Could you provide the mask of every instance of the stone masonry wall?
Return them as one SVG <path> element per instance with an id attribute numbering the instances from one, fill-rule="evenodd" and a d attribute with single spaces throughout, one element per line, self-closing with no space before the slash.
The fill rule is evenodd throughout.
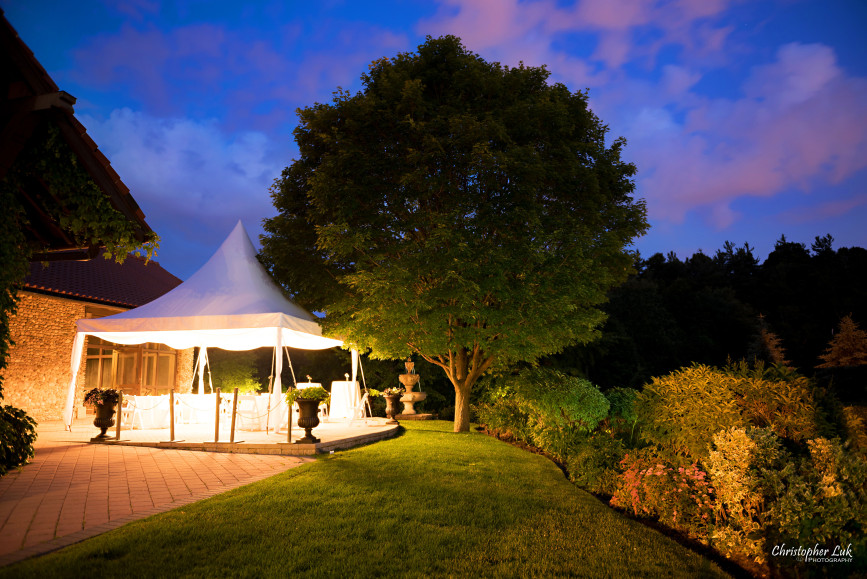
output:
<path id="1" fill-rule="evenodd" d="M 177 371 L 177 386 L 176 391 L 182 393 L 190 393 L 192 390 L 192 382 L 194 374 L 194 369 L 193 365 L 195 348 L 191 348 L 183 350 L 178 350 L 176 363 Z"/>
<path id="2" fill-rule="evenodd" d="M 18 313 L 10 320 L 10 332 L 14 344 L 10 349 L 9 363 L 4 372 L 3 388 L 4 398 L 3 403 L 24 409 L 32 417 L 38 421 L 60 420 L 70 378 L 70 360 L 75 333 L 75 320 L 85 317 L 85 303 L 77 301 L 21 291 L 19 295 Z M 84 372 L 80 372 L 77 381 L 75 408 L 80 410 L 83 398 Z"/>
<path id="3" fill-rule="evenodd" d="M 61 420 L 70 378 L 70 359 L 76 330 L 75 321 L 85 317 L 87 303 L 68 299 L 21 291 L 19 295 L 18 313 L 10 320 L 10 331 L 14 344 L 10 349 L 9 362 L 4 372 L 3 389 L 4 399 L 2 403 L 23 409 L 38 422 L 49 420 Z M 192 381 L 194 348 L 177 352 L 177 391 L 188 392 Z M 81 365 L 76 381 L 76 394 L 74 406 L 74 416 L 85 417 L 83 402 L 85 387 L 85 359 L 87 348 L 87 341 L 82 353 Z"/>

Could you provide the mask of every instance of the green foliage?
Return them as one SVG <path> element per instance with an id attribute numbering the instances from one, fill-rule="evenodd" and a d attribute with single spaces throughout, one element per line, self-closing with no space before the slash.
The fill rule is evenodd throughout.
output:
<path id="1" fill-rule="evenodd" d="M 721 520 L 726 522 L 715 531 L 714 539 L 718 549 L 726 555 L 737 554 L 749 557 L 760 563 L 765 563 L 765 527 L 767 523 L 766 507 L 780 494 L 779 481 L 795 476 L 796 467 L 788 458 L 778 438 L 770 429 L 754 428 L 748 429 L 733 427 L 714 434 L 714 448 L 709 453 L 706 463 L 716 489 L 717 503 Z"/>
<path id="2" fill-rule="evenodd" d="M 867 491 L 864 486 L 867 475 L 867 463 L 864 458 L 845 450 L 837 440 L 818 438 L 808 441 L 809 457 L 802 457 L 787 451 L 776 434 L 767 428 L 733 428 L 714 435 L 714 447 L 707 459 L 708 468 L 717 492 L 717 501 L 721 522 L 714 534 L 715 543 L 723 553 L 747 556 L 761 563 L 790 564 L 788 560 L 767 558 L 774 545 L 853 545 L 853 550 L 863 566 L 867 541 Z"/>
<path id="3" fill-rule="evenodd" d="M 548 427 L 560 427 L 569 426 L 586 433 L 592 431 L 607 416 L 609 407 L 608 401 L 598 388 L 585 379 L 566 375 L 560 372 L 544 368 L 532 368 L 521 372 L 507 382 L 514 392 L 514 397 L 527 408 L 532 420 L 543 424 Z"/>
<path id="4" fill-rule="evenodd" d="M 46 125 L 42 131 L 35 134 L 0 183 L 0 188 L 14 190 L 20 187 L 26 188 L 37 179 L 41 180 L 48 188 L 53 201 L 44 203 L 43 210 L 56 220 L 61 229 L 71 234 L 78 246 L 105 245 L 107 258 L 114 257 L 120 264 L 130 252 L 144 253 L 150 259 L 160 243 L 157 235 L 151 232 L 143 242 L 136 239 L 136 226 L 111 205 L 110 199 L 94 182 L 75 154 L 65 141 L 58 128 L 53 125 Z M 12 218 L 23 219 L 23 213 L 19 212 Z"/>
<path id="5" fill-rule="evenodd" d="M 767 474 L 778 481 L 781 496 L 768 508 L 769 530 L 769 542 L 779 544 L 783 541 L 802 544 L 843 545 L 851 544 L 861 566 L 867 563 L 867 490 L 864 485 L 867 480 L 867 462 L 863 458 L 845 450 L 838 440 L 819 438 L 809 441 L 809 460 L 802 461 L 798 474 L 784 479 L 779 472 Z"/>
<path id="6" fill-rule="evenodd" d="M 39 209 L 50 217 L 82 247 L 103 245 L 107 248 L 106 258 L 113 257 L 121 263 L 130 252 L 143 251 L 150 259 L 158 247 L 159 239 L 153 232 L 141 242 L 136 239 L 136 227 L 112 206 L 107 196 L 98 188 L 54 125 L 49 124 L 34 134 L 0 181 L 0 207 L 4 208 L 0 223 L 0 333 L 0 400 L 2 400 L 2 386 L 3 370 L 6 366 L 11 338 L 9 331 L 9 320 L 16 310 L 18 285 L 27 274 L 28 263 L 33 252 L 46 249 L 38 245 L 29 245 L 22 232 L 28 224 L 26 215 L 17 194 L 18 189 L 35 190 L 47 185 L 50 198 L 35 201 L 41 205 Z"/>
<path id="7" fill-rule="evenodd" d="M 11 469 L 25 464 L 34 457 L 34 451 L 33 444 L 37 438 L 36 422 L 22 410 L 8 405 L 0 406 L 0 476 L 4 475 Z"/>
<path id="8" fill-rule="evenodd" d="M 667 376 L 655 379 L 639 394 L 637 410 L 643 439 L 671 452 L 700 459 L 707 456 L 707 450 L 714 433 L 738 426 L 770 427 L 780 437 L 800 442 L 820 434 L 821 417 L 814 400 L 811 383 L 806 379 L 783 367 L 778 366 L 766 371 L 761 363 L 753 368 L 742 364 L 720 370 L 701 365 L 681 369 Z M 789 376 L 784 380 L 768 380 L 775 376 Z"/>
<path id="9" fill-rule="evenodd" d="M 647 228 L 644 203 L 633 199 L 635 166 L 620 159 L 626 141 L 617 139 L 606 145 L 607 128 L 587 107 L 587 95 L 549 82 L 547 69 L 521 66 L 510 68 L 486 61 L 466 49 L 456 37 L 429 39 L 414 52 L 376 61 L 362 77 L 363 91 L 353 95 L 338 89 L 332 102 L 301 109 L 295 136 L 300 153 L 271 191 L 279 216 L 266 220 L 261 258 L 302 307 L 327 312 L 324 329 L 379 358 L 398 359 L 413 351 L 444 369 L 456 391 L 456 427 L 467 428 L 469 393 L 478 378 L 489 368 L 538 359 L 570 344 L 587 342 L 597 337 L 607 290 L 625 280 L 634 258 L 626 247 Z"/>
<path id="10" fill-rule="evenodd" d="M 317 400 L 326 404 L 330 402 L 330 392 L 320 386 L 316 386 L 302 389 L 297 388 L 288 390 L 285 395 L 287 403 L 291 405 L 297 400 Z"/>
<path id="11" fill-rule="evenodd" d="M 662 377 L 653 379 L 638 396 L 636 411 L 642 428 L 641 434 L 644 439 L 674 454 L 695 457 L 704 457 L 714 432 L 746 424 L 735 396 L 738 379 L 724 372 L 702 365 L 695 365 Z"/>
<path id="12" fill-rule="evenodd" d="M 594 433 L 570 448 L 566 464 L 570 480 L 580 487 L 596 494 L 612 496 L 619 486 L 620 464 L 627 450 L 621 441 L 604 433 Z"/>
<path id="13" fill-rule="evenodd" d="M 477 406 L 478 420 L 493 431 L 523 440 L 549 453 L 561 461 L 565 461 L 572 447 L 576 445 L 606 417 L 609 405 L 607 399 L 594 385 L 583 379 L 566 375 L 554 370 L 542 368 L 530 368 L 502 380 L 499 385 L 488 392 L 488 401 Z"/>
<path id="14" fill-rule="evenodd" d="M 209 354 L 209 364 L 213 386 L 220 389 L 223 394 L 232 392 L 234 388 L 238 388 L 240 394 L 256 394 L 262 387 L 257 364 L 255 351 L 249 352 L 227 352 L 217 355 Z"/>
<path id="15" fill-rule="evenodd" d="M 479 423 L 485 425 L 487 429 L 503 436 L 520 440 L 529 441 L 532 437 L 531 430 L 528 425 L 529 415 L 526 408 L 517 400 L 512 397 L 498 397 L 489 401 L 478 404 L 475 408 L 476 415 Z"/>
<path id="16" fill-rule="evenodd" d="M 28 271 L 28 252 L 22 251 L 25 241 L 19 222 L 22 209 L 14 195 L 14 191 L 0 182 L 0 206 L 4 207 L 4 216 L 0 221 L 0 278 L 0 400 L 3 400 L 3 376 L 12 343 L 10 331 L 10 321 L 17 309 L 17 291 Z"/>

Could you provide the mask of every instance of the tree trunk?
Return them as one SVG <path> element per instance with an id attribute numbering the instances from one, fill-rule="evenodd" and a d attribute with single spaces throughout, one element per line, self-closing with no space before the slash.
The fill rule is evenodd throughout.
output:
<path id="1" fill-rule="evenodd" d="M 470 394 L 472 386 L 464 384 L 460 387 L 456 385 L 455 388 L 456 393 L 455 404 L 454 432 L 468 432 L 470 425 Z"/>
<path id="2" fill-rule="evenodd" d="M 490 367 L 494 360 L 494 356 L 486 356 L 477 343 L 471 351 L 465 348 L 449 351 L 447 356 L 427 356 L 419 352 L 426 360 L 443 368 L 450 381 L 453 385 L 456 393 L 455 404 L 454 432 L 468 432 L 470 424 L 470 395 L 472 388 L 482 374 Z"/>

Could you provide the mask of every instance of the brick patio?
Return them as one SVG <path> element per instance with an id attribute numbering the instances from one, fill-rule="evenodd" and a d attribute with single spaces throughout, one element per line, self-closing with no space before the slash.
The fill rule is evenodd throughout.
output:
<path id="1" fill-rule="evenodd" d="M 52 551 L 121 526 L 131 521 L 169 510 L 266 478 L 310 461 L 306 457 L 257 454 L 228 454 L 135 446 L 87 444 L 95 430 L 89 420 L 81 420 L 74 423 L 72 432 L 66 432 L 60 422 L 44 422 L 39 425 L 35 459 L 31 463 L 0 478 L 0 566 Z"/>

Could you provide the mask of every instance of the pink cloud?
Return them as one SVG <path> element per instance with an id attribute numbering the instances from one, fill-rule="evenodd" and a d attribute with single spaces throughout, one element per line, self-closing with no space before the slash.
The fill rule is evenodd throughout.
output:
<path id="1" fill-rule="evenodd" d="M 745 85 L 743 98 L 736 100 L 708 100 L 690 109 L 683 125 L 671 124 L 656 130 L 640 117 L 636 117 L 636 128 L 643 129 L 636 151 L 641 165 L 650 169 L 649 174 L 640 180 L 642 194 L 648 198 L 652 216 L 658 219 L 682 220 L 687 211 L 706 206 L 722 216 L 733 200 L 743 196 L 770 196 L 792 187 L 806 192 L 822 184 L 837 184 L 867 166 L 867 79 L 845 76 L 837 65 L 832 51 L 826 46 L 790 44 L 779 48 L 775 62 L 755 68 Z M 721 228 L 727 220 L 713 219 Z"/>
<path id="2" fill-rule="evenodd" d="M 850 198 L 837 200 L 821 203 L 815 206 L 788 211 L 782 214 L 782 220 L 791 223 L 802 223 L 809 222 L 821 219 L 826 219 L 840 217 L 862 207 L 867 207 L 867 193 L 863 193 Z"/>
<path id="3" fill-rule="evenodd" d="M 264 129 L 289 120 L 299 103 L 310 104 L 338 87 L 354 85 L 371 60 L 410 48 L 407 36 L 368 26 L 321 23 L 322 27 L 313 42 L 289 27 L 274 43 L 264 40 L 248 41 L 240 34 L 220 25 L 196 24 L 163 31 L 153 28 L 142 30 L 126 25 L 116 34 L 97 37 L 75 53 L 75 79 L 83 85 L 111 90 L 123 85 L 138 99 L 142 110 L 161 115 L 174 116 L 201 112 L 184 110 L 182 106 L 204 108 L 213 103 L 220 103 L 228 113 L 224 119 L 230 129 L 247 128 Z"/>
<path id="4" fill-rule="evenodd" d="M 510 65 L 516 65 L 520 59 L 530 65 L 551 64 L 564 56 L 554 47 L 557 36 L 579 33 L 592 34 L 596 42 L 595 50 L 589 60 L 612 70 L 634 60 L 653 60 L 660 49 L 669 44 L 681 45 L 698 54 L 711 54 L 721 49 L 732 29 L 711 26 L 707 20 L 723 13 L 738 0 L 714 0 L 706 2 L 651 0 L 584 0 L 567 5 L 549 0 L 522 2 L 515 0 L 443 0 L 437 13 L 433 18 L 421 22 L 417 27 L 418 33 L 436 35 L 453 34 L 461 38 L 470 49 Z M 580 86 L 591 81 L 598 85 L 607 80 L 607 75 L 597 77 L 587 76 L 566 78 Z M 658 38 L 654 41 L 638 43 L 635 39 L 636 32 L 652 30 Z"/>

